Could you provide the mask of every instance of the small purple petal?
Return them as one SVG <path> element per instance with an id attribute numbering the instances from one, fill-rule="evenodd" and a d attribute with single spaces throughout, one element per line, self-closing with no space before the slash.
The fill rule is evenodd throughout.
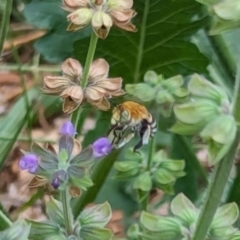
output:
<path id="1" fill-rule="evenodd" d="M 60 133 L 63 135 L 68 135 L 73 137 L 73 136 L 77 133 L 75 128 L 71 121 L 68 121 L 64 123 L 60 129 Z"/>
<path id="2" fill-rule="evenodd" d="M 54 189 L 58 189 L 60 185 L 60 180 L 57 178 L 55 178 L 54 180 L 53 178 L 52 185 Z"/>
<path id="3" fill-rule="evenodd" d="M 96 158 L 102 157 L 107 155 L 111 152 L 112 148 L 111 144 L 108 138 L 103 137 L 101 138 L 100 138 L 94 142 L 92 146 L 93 146 L 93 156 Z"/>
<path id="4" fill-rule="evenodd" d="M 34 154 L 28 154 L 24 156 L 20 159 L 19 164 L 19 168 L 22 170 L 27 170 L 31 173 L 35 173 L 36 169 L 37 171 L 38 165 L 38 157 Z"/>

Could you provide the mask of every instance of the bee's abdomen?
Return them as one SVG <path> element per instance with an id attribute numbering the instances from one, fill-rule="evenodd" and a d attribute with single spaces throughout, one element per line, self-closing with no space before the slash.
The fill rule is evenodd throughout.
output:
<path id="1" fill-rule="evenodd" d="M 157 131 L 157 124 L 155 119 L 151 116 L 151 122 L 150 120 L 149 124 L 151 128 L 151 137 L 153 137 Z"/>

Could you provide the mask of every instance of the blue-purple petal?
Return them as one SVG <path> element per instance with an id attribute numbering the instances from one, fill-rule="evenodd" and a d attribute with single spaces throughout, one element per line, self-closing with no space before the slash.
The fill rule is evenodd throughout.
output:
<path id="1" fill-rule="evenodd" d="M 19 168 L 22 170 L 27 170 L 31 173 L 37 172 L 36 171 L 38 167 L 38 157 L 34 154 L 29 153 L 31 154 L 27 154 L 22 157 L 19 162 Z"/>
<path id="2" fill-rule="evenodd" d="M 72 136 L 72 137 L 76 134 L 76 130 L 74 126 L 71 121 L 66 121 L 62 126 L 60 129 L 60 133 L 63 135 L 65 135 Z"/>
<path id="3" fill-rule="evenodd" d="M 92 146 L 93 146 L 93 155 L 96 159 L 97 158 L 101 157 L 106 156 L 111 152 L 112 148 L 112 146 L 108 138 L 103 137 L 101 138 L 100 138 L 94 142 Z"/>

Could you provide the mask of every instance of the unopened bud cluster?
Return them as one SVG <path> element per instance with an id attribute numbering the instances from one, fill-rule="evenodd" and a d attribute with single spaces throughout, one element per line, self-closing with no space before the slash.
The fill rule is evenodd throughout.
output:
<path id="1" fill-rule="evenodd" d="M 231 104 L 224 90 L 220 87 L 213 84 L 200 75 L 194 74 L 191 78 L 188 84 L 188 89 L 191 95 L 189 102 L 177 105 L 174 106 L 174 112 L 178 121 L 172 126 L 171 131 L 178 134 L 187 135 L 199 134 L 203 140 L 208 143 L 209 151 L 209 159 L 212 164 L 214 164 L 222 158 L 215 156 L 223 146 L 231 144 L 235 137 L 237 129 L 237 125 L 233 116 Z"/>
<path id="2" fill-rule="evenodd" d="M 240 27 L 240 1 L 238 0 L 195 0 L 207 6 L 209 13 L 212 17 L 212 25 L 210 30 L 210 34 L 219 34 L 226 31 L 238 28 Z"/>
<path id="3" fill-rule="evenodd" d="M 116 162 L 114 166 L 117 171 L 115 178 L 118 179 L 125 180 L 133 178 L 133 189 L 138 190 L 145 193 L 149 192 L 153 188 L 158 188 L 170 194 L 173 194 L 173 186 L 176 180 L 181 177 L 185 176 L 184 168 L 185 164 L 184 160 L 177 160 L 169 159 L 164 151 L 162 150 L 154 154 L 152 159 L 150 168 L 148 168 L 147 163 L 147 156 L 143 153 L 141 151 L 139 155 L 134 153 L 129 149 L 125 156 L 126 161 Z"/>
<path id="4" fill-rule="evenodd" d="M 188 91 L 184 88 L 182 88 L 184 81 L 183 77 L 179 75 L 172 77 L 168 79 L 163 79 L 163 75 L 158 75 L 153 71 L 148 71 L 144 77 L 144 83 L 131 84 L 127 84 L 125 88 L 128 93 L 139 98 L 140 100 L 145 102 L 154 101 L 157 103 L 161 113 L 166 117 L 169 117 L 172 111 L 173 103 L 184 100 L 188 95 Z"/>
<path id="5" fill-rule="evenodd" d="M 192 239 L 200 212 L 193 204 L 185 195 L 181 193 L 176 196 L 172 201 L 170 205 L 170 209 L 173 216 L 160 216 L 145 212 L 142 212 L 140 218 L 140 226 L 137 224 L 132 225 L 127 232 L 130 239 L 137 239 L 141 236 L 148 236 L 147 240 L 148 239 L 162 239 L 166 240 L 181 239 L 190 240 Z M 238 229 L 234 228 L 233 224 L 237 221 L 239 214 L 238 206 L 234 203 L 228 203 L 218 208 L 210 227 L 208 234 L 205 240 L 215 240 L 220 239 L 233 240 L 237 240 L 239 235 Z"/>

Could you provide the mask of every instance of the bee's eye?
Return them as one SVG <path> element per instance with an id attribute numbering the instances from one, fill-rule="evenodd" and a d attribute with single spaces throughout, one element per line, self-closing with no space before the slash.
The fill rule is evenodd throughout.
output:
<path id="1" fill-rule="evenodd" d="M 123 121 L 124 119 L 124 121 L 128 120 L 129 116 L 129 115 L 128 111 L 124 110 L 123 110 L 121 114 L 122 118 Z"/>

